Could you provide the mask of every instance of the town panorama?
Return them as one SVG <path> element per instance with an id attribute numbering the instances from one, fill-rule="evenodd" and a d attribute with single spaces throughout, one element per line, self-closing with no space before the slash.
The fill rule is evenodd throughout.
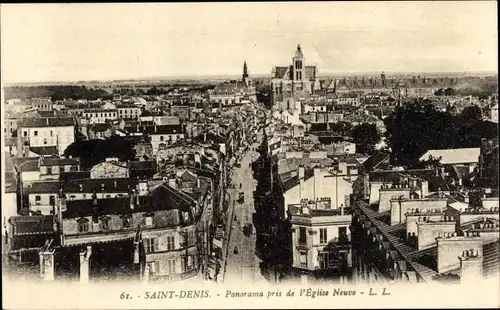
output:
<path id="1" fill-rule="evenodd" d="M 4 86 L 4 179 L 2 247 L 3 270 L 11 278 L 42 282 L 105 283 L 122 280 L 137 283 L 237 283 L 241 281 L 252 284 L 282 283 L 454 283 L 499 277 L 498 106 L 497 75 L 396 74 L 380 72 L 376 74 L 325 76 L 298 41 L 290 49 L 289 57 L 269 68 L 270 76 L 252 77 L 252 64 L 241 58 L 241 66 L 233 69 L 238 78 L 155 81 L 120 81 L 43 85 Z"/>

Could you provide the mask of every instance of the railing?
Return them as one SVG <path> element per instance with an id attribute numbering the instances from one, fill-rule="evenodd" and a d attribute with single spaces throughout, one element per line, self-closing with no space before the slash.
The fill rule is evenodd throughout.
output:
<path id="1" fill-rule="evenodd" d="M 195 268 L 188 271 L 181 273 L 162 275 L 150 275 L 149 278 L 151 282 L 173 282 L 180 281 L 196 276 L 198 273 L 198 269 Z"/>

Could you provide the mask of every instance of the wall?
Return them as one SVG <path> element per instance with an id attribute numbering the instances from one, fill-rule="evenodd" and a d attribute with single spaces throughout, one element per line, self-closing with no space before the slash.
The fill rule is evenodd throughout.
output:
<path id="1" fill-rule="evenodd" d="M 292 233 L 293 250 L 293 266 L 300 269 L 300 260 L 299 253 L 302 251 L 308 251 L 307 265 L 307 269 L 314 270 L 315 268 L 320 266 L 318 259 L 318 251 L 322 250 L 327 245 L 329 241 L 333 240 L 339 237 L 339 228 L 345 226 L 348 240 L 351 240 L 351 233 L 349 229 L 349 226 L 351 222 L 351 215 L 347 215 L 343 216 L 320 216 L 310 217 L 292 216 L 292 226 L 294 229 Z M 304 246 L 300 246 L 299 241 L 300 231 L 300 227 L 306 227 L 306 232 L 307 242 Z M 327 229 L 327 243 L 321 243 L 320 230 L 325 228 Z"/>
<path id="2" fill-rule="evenodd" d="M 391 225 L 395 225 L 405 221 L 405 214 L 414 212 L 417 213 L 433 213 L 436 209 L 440 212 L 444 211 L 447 207 L 447 199 L 427 199 L 407 199 L 400 202 L 397 200 L 390 200 L 391 216 Z"/>
<path id="3" fill-rule="evenodd" d="M 38 171 L 26 171 L 21 173 L 21 178 L 23 185 L 26 184 L 31 183 L 34 181 L 39 181 L 40 179 L 40 172 Z"/>
<path id="4" fill-rule="evenodd" d="M 151 143 L 153 150 L 153 155 L 157 155 L 160 144 L 169 145 L 174 143 L 178 140 L 180 139 L 184 139 L 184 133 L 180 132 L 179 133 L 173 134 L 152 134 L 150 135 L 151 139 Z M 163 142 L 162 140 L 163 137 Z"/>
<path id="5" fill-rule="evenodd" d="M 284 193 L 285 203 L 286 208 L 285 213 L 288 209 L 288 205 L 300 203 L 301 199 L 317 200 L 315 198 L 328 197 L 332 200 L 332 209 L 340 208 L 341 205 L 346 206 L 346 196 L 350 196 L 352 193 L 352 183 L 345 180 L 341 176 L 335 177 L 326 171 L 317 169 L 319 170 L 315 170 L 315 176 L 309 179 L 304 181 L 304 188 L 302 191 L 302 198 L 300 192 L 300 184 L 294 187 Z M 339 197 L 335 197 L 337 193 Z"/>
<path id="6" fill-rule="evenodd" d="M 91 168 L 90 174 L 92 179 L 96 179 L 105 178 L 105 179 L 112 178 L 129 178 L 129 169 L 125 167 L 120 166 L 110 162 L 102 162 L 102 163 L 95 165 Z"/>
<path id="7" fill-rule="evenodd" d="M 2 196 L 2 235 L 4 236 L 6 232 L 3 223 L 7 223 L 6 222 L 10 217 L 18 215 L 17 214 L 17 193 L 13 192 L 9 193 L 4 193 Z"/>
<path id="8" fill-rule="evenodd" d="M 492 197 L 490 198 L 482 198 L 481 201 L 483 208 L 485 208 L 488 210 L 490 210 L 492 208 L 499 208 L 499 198 L 497 197 Z M 497 210 L 498 212 L 498 209 Z"/>
<path id="9" fill-rule="evenodd" d="M 470 250 L 479 251 L 480 255 L 482 255 L 483 241 L 481 237 L 452 237 L 444 238 L 442 237 L 437 239 L 438 249 L 438 273 L 444 273 L 449 271 L 460 267 L 460 262 L 458 257 L 461 256 L 464 250 Z"/>
<path id="10" fill-rule="evenodd" d="M 490 218 L 494 219 L 499 220 L 500 216 L 498 212 L 494 212 L 487 211 L 483 212 L 464 212 L 460 214 L 460 224 L 463 224 L 472 221 L 479 220 L 485 218 Z"/>
<path id="11" fill-rule="evenodd" d="M 402 196 L 403 199 L 409 199 L 410 192 L 410 188 L 380 188 L 379 193 L 380 193 L 379 198 L 379 212 L 391 211 L 391 205 L 390 200 L 394 197 L 398 197 Z"/>
<path id="12" fill-rule="evenodd" d="M 426 249 L 432 247 L 436 245 L 436 239 L 438 236 L 442 236 L 446 233 L 455 233 L 455 222 L 429 222 L 419 221 L 417 223 L 418 245 L 418 250 Z"/>
<path id="13" fill-rule="evenodd" d="M 58 199 L 58 195 L 55 193 L 30 193 L 28 197 L 29 201 L 29 209 L 32 211 L 41 211 L 43 215 L 50 215 L 54 208 L 50 203 L 50 196 L 54 197 L 54 200 L 57 205 Z M 40 200 L 38 204 L 36 202 L 36 196 L 40 196 Z"/>
<path id="14" fill-rule="evenodd" d="M 75 141 L 75 130 L 74 126 L 63 126 L 59 127 L 31 127 L 21 128 L 21 132 L 19 133 L 23 138 L 25 131 L 30 140 L 30 146 L 32 147 L 57 146 L 60 155 L 62 155 L 64 151 L 69 145 Z M 37 135 L 35 137 L 35 130 Z"/>
<path id="15" fill-rule="evenodd" d="M 369 182 L 369 203 L 370 205 L 375 204 L 379 202 L 380 194 L 380 190 L 384 182 Z"/>
<path id="16" fill-rule="evenodd" d="M 406 236 L 415 234 L 415 236 L 418 236 L 418 230 L 417 223 L 420 217 L 422 221 L 423 220 L 424 216 L 426 220 L 433 221 L 439 221 L 442 219 L 443 215 L 442 213 L 434 214 L 436 213 L 405 213 L 407 214 L 402 216 L 406 216 Z"/>

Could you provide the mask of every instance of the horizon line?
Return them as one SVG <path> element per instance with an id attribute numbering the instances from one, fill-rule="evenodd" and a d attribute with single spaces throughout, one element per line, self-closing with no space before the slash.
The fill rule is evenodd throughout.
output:
<path id="1" fill-rule="evenodd" d="M 185 74 L 183 75 L 173 75 L 137 77 L 95 79 L 69 80 L 33 81 L 2 82 L 2 87 L 22 86 L 26 84 L 61 84 L 68 83 L 66 84 L 103 83 L 144 81 L 155 82 L 160 82 L 172 80 L 187 81 L 202 79 L 225 79 L 239 77 L 239 74 Z M 444 75 L 454 75 L 458 74 L 471 75 L 498 75 L 498 70 L 482 70 L 460 71 L 389 71 L 382 70 L 378 71 L 367 71 L 327 72 L 317 75 L 317 77 L 340 76 L 365 75 L 374 75 L 378 76 L 382 73 L 387 74 L 400 75 L 419 74 Z M 250 74 L 250 78 L 268 78 L 272 77 L 272 73 L 257 73 L 253 74 Z"/>

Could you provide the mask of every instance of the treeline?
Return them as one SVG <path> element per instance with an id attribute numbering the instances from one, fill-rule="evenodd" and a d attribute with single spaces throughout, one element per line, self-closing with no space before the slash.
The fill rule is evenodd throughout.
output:
<path id="1" fill-rule="evenodd" d="M 5 99 L 16 99 L 49 98 L 53 101 L 68 99 L 81 100 L 79 99 L 95 100 L 99 98 L 106 99 L 111 99 L 113 96 L 103 89 L 95 88 L 87 88 L 86 86 L 66 85 L 59 86 L 17 86 L 5 87 Z"/>
<path id="2" fill-rule="evenodd" d="M 392 164 L 413 167 L 420 166 L 419 159 L 428 149 L 470 148 L 480 147 L 482 138 L 490 139 L 498 137 L 498 125 L 493 123 L 481 120 L 481 109 L 476 106 L 467 107 L 459 115 L 454 115 L 447 111 L 442 111 L 429 101 L 425 100 L 415 102 L 403 107 L 397 107 L 393 113 L 385 119 L 387 144 L 392 150 Z"/>

